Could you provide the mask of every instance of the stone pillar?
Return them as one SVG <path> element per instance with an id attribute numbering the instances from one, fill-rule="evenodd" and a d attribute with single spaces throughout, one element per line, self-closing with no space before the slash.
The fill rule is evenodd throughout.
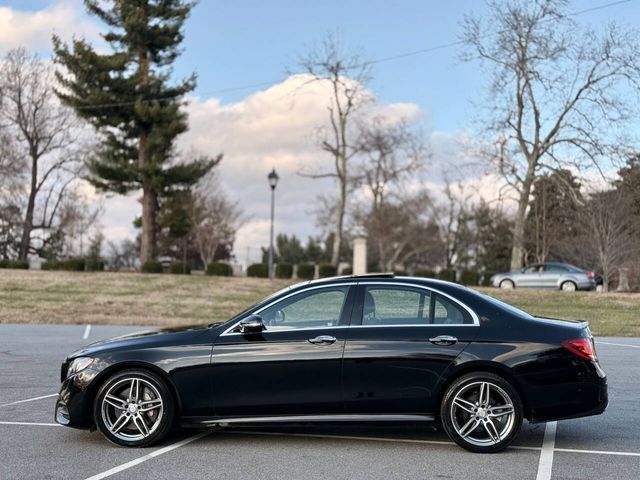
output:
<path id="1" fill-rule="evenodd" d="M 367 273 L 367 242 L 366 237 L 356 237 L 353 241 L 353 262 L 352 266 L 354 275 L 361 275 Z"/>

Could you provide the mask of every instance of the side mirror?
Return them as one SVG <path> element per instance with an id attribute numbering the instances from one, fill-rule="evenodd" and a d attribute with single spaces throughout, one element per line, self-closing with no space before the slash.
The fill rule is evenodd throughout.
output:
<path id="1" fill-rule="evenodd" d="M 265 329 L 263 321 L 261 316 L 253 314 L 248 317 L 240 321 L 239 326 L 240 333 L 254 333 L 261 332 Z"/>

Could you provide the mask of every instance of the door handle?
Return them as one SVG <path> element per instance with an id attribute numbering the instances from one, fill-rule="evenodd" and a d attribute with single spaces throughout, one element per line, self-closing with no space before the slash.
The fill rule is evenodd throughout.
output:
<path id="1" fill-rule="evenodd" d="M 434 337 L 429 339 L 429 342 L 436 345 L 452 345 L 458 342 L 457 338 L 452 336 L 446 335 L 439 335 L 441 336 Z"/>
<path id="2" fill-rule="evenodd" d="M 332 344 L 337 341 L 336 337 L 328 335 L 321 335 L 314 338 L 308 339 L 309 342 L 313 344 Z"/>

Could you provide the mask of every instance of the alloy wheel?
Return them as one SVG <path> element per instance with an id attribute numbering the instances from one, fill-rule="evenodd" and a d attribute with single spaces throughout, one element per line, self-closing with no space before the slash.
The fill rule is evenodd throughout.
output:
<path id="1" fill-rule="evenodd" d="M 455 396 L 450 407 L 450 417 L 452 425 L 456 432 L 464 441 L 476 446 L 483 447 L 496 445 L 509 436 L 516 425 L 516 416 L 513 401 L 504 389 L 494 383 L 486 381 L 477 381 L 464 386 Z"/>
<path id="2" fill-rule="evenodd" d="M 125 377 L 113 384 L 103 397 L 101 408 L 102 421 L 111 434 L 122 441 L 135 442 L 146 438 L 157 430 L 162 421 L 164 405 L 162 398 L 157 388 L 147 380 L 136 377 Z"/>

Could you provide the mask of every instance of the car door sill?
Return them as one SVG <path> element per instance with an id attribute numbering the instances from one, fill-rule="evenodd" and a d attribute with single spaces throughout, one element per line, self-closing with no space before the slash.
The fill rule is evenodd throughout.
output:
<path id="1" fill-rule="evenodd" d="M 206 417 L 184 417 L 180 423 L 184 426 L 192 426 L 196 425 L 207 426 L 221 426 L 235 424 L 268 423 L 286 423 L 309 422 L 377 422 L 381 421 L 396 422 L 412 422 L 417 421 L 426 422 L 430 422 L 434 421 L 434 417 L 430 415 L 398 414 L 391 415 L 383 414 L 332 414 L 330 415 L 304 415 L 282 416 L 228 417 L 218 417 L 214 418 Z"/>

